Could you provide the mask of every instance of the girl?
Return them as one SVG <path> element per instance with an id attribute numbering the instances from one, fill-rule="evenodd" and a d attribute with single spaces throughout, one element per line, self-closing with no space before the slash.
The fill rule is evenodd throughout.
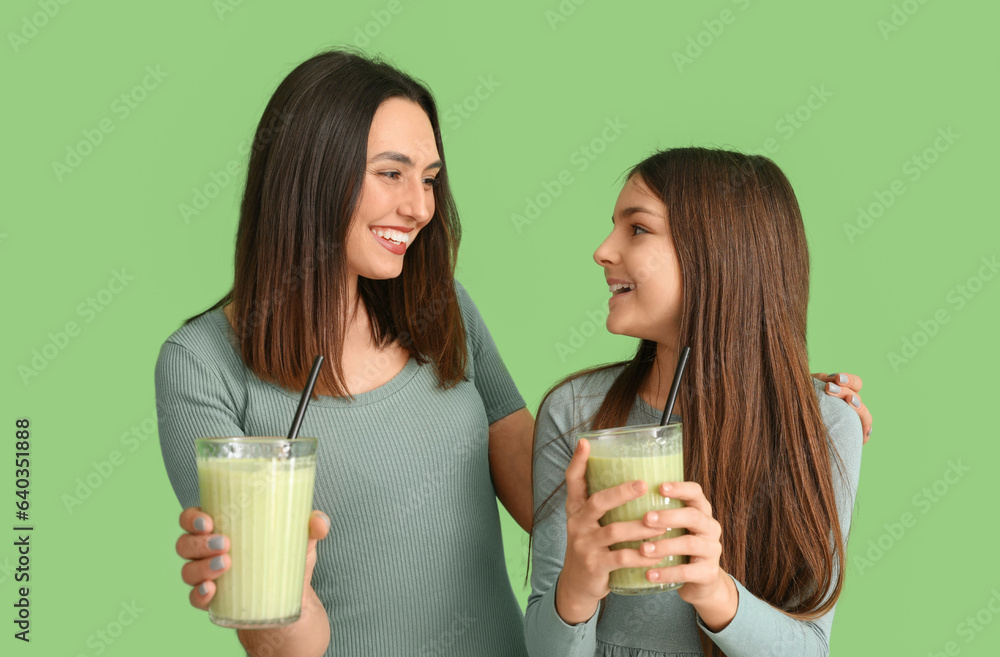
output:
<path id="1" fill-rule="evenodd" d="M 526 637 L 531 655 L 558 656 L 777 655 L 826 655 L 833 612 L 843 581 L 845 550 L 864 440 L 858 414 L 832 398 L 808 375 L 806 345 L 808 257 L 802 218 L 791 186 L 776 165 L 765 157 L 698 148 L 678 148 L 654 154 L 633 168 L 614 208 L 612 232 L 593 255 L 612 291 L 607 326 L 611 332 L 641 338 L 632 360 L 577 373 L 559 384 L 544 397 L 536 423 L 534 477 L 536 516 L 533 533 L 532 586 L 526 617 Z M 673 421 L 683 420 L 685 481 L 658 483 L 659 494 L 684 501 L 687 508 L 647 513 L 641 521 L 599 525 L 603 513 L 645 493 L 646 484 L 632 481 L 588 497 L 584 474 L 590 445 L 573 437 L 578 431 L 659 422 L 682 344 L 692 350 Z M 684 583 L 676 592 L 623 597 L 609 593 L 609 572 L 622 567 L 646 567 L 650 582 Z M 611 544 L 654 538 L 669 528 L 687 528 L 688 535 L 645 543 L 641 549 L 610 550 Z M 689 564 L 657 569 L 650 568 L 667 555 L 690 555 Z M 852 405 L 860 406 L 860 398 L 851 392 Z"/>

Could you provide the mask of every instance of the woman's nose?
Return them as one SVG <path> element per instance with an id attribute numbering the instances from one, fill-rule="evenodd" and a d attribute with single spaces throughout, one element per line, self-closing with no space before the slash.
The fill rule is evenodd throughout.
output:
<path id="1" fill-rule="evenodd" d="M 400 214 L 411 217 L 419 223 L 426 223 L 434 213 L 434 199 L 433 190 L 428 191 L 422 179 L 418 178 L 406 186 L 405 197 L 400 204 L 398 209 Z"/>

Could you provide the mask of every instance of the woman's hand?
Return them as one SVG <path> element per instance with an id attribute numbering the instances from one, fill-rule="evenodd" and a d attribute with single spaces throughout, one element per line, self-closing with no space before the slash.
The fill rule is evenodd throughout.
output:
<path id="1" fill-rule="evenodd" d="M 311 579 L 317 559 L 316 542 L 328 534 L 331 520 L 322 512 L 315 509 L 310 517 L 301 612 L 300 618 L 293 623 L 273 629 L 237 630 L 237 637 L 250 656 L 283 657 L 287 655 L 302 657 L 325 654 L 330 641 L 330 631 L 328 617 L 322 604 L 311 585 Z M 189 560 L 182 568 L 182 580 L 193 587 L 189 595 L 190 603 L 196 608 L 207 610 L 216 590 L 214 580 L 229 569 L 231 562 L 228 552 L 230 545 L 227 537 L 213 534 L 213 519 L 198 507 L 184 509 L 180 517 L 181 527 L 187 532 L 177 540 L 176 551 L 183 558 Z"/>
<path id="2" fill-rule="evenodd" d="M 732 579 L 718 564 L 722 551 L 720 523 L 714 518 L 711 506 L 697 482 L 665 482 L 659 488 L 660 495 L 685 502 L 686 507 L 656 512 L 655 521 L 646 514 L 645 523 L 655 525 L 655 530 L 661 534 L 668 528 L 685 528 L 689 532 L 685 535 L 650 542 L 641 546 L 639 553 L 658 561 L 669 555 L 688 555 L 690 563 L 648 570 L 646 574 L 648 581 L 662 583 L 684 583 L 677 591 L 681 598 L 694 606 L 702 620 L 709 629 L 718 632 L 734 618 L 738 604 L 738 594 Z"/>
<path id="3" fill-rule="evenodd" d="M 640 521 L 610 523 L 603 528 L 598 521 L 607 511 L 646 494 L 646 484 L 642 481 L 627 482 L 615 487 L 600 491 L 588 497 L 585 475 L 590 443 L 582 438 L 578 443 L 571 461 L 566 471 L 567 495 L 566 502 L 567 524 L 567 545 L 563 568 L 557 583 L 556 602 L 557 614 L 569 625 L 585 622 L 593 616 L 601 599 L 609 593 L 609 572 L 626 567 L 649 567 L 656 564 L 661 558 L 644 556 L 634 549 L 611 550 L 610 546 L 619 542 L 644 540 L 661 535 L 664 529 L 647 525 Z"/>
<path id="4" fill-rule="evenodd" d="M 863 432 L 863 444 L 868 442 L 872 428 L 872 416 L 868 409 L 861 400 L 859 393 L 863 385 L 862 379 L 855 375 L 847 373 L 835 373 L 829 374 L 815 373 L 811 376 L 826 383 L 826 393 L 832 396 L 839 397 L 849 404 L 855 409 L 861 419 Z"/>

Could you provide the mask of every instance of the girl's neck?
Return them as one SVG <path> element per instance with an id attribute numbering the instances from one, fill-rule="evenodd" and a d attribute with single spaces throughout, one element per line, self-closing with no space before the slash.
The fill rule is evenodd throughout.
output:
<path id="1" fill-rule="evenodd" d="M 678 361 L 678 349 L 658 341 L 656 345 L 656 353 L 655 360 L 640 388 L 639 395 L 651 406 L 662 411 L 665 407 Z M 682 392 L 678 392 L 677 402 L 675 402 L 675 409 L 682 396 Z"/>

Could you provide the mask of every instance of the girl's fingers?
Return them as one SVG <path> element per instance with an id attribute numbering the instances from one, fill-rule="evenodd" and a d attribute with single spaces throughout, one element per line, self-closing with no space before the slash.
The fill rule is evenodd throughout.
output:
<path id="1" fill-rule="evenodd" d="M 229 554 L 221 554 L 213 557 L 188 562 L 182 568 L 182 578 L 185 583 L 191 586 L 195 586 L 208 580 L 214 580 L 228 570 L 231 564 L 231 560 Z"/>
<path id="2" fill-rule="evenodd" d="M 207 610 L 210 602 L 216 590 L 216 584 L 212 581 L 206 581 L 194 587 L 189 595 L 190 604 L 198 609 Z"/>
<path id="3" fill-rule="evenodd" d="M 609 523 L 595 532 L 595 540 L 598 547 L 608 547 L 621 542 L 645 540 L 664 534 L 664 530 L 659 527 L 647 525 L 640 520 Z"/>
<path id="4" fill-rule="evenodd" d="M 220 535 L 206 535 L 182 534 L 176 542 L 176 553 L 184 559 L 200 559 L 221 554 L 229 550 L 230 544 L 227 537 Z"/>
<path id="5" fill-rule="evenodd" d="M 660 583 L 679 583 L 684 584 L 690 582 L 699 575 L 699 565 L 690 563 L 660 568 L 652 568 L 646 571 L 646 577 L 648 581 Z"/>
<path id="6" fill-rule="evenodd" d="M 575 449 L 571 460 L 566 470 L 566 482 L 567 486 L 566 507 L 568 517 L 573 515 L 587 502 L 587 490 L 585 476 L 587 459 L 589 454 L 589 442 L 585 439 L 580 439 Z"/>
<path id="7" fill-rule="evenodd" d="M 638 550 L 643 557 L 655 557 L 658 561 L 668 556 L 687 556 L 695 558 L 717 559 L 721 553 L 721 545 L 716 541 L 710 541 L 699 535 L 693 534 L 688 534 L 680 536 L 656 541 L 650 541 L 642 544 Z"/>
<path id="8" fill-rule="evenodd" d="M 640 479 L 595 492 L 588 498 L 585 507 L 585 515 L 587 519 L 596 522 L 608 511 L 644 495 L 647 491 L 646 483 Z"/>
<path id="9" fill-rule="evenodd" d="M 648 568 L 657 564 L 661 558 L 644 556 L 637 550 L 629 548 L 615 550 L 610 550 L 603 555 L 601 562 L 604 570 L 608 572 L 621 568 Z"/>
<path id="10" fill-rule="evenodd" d="M 203 534 L 212 533 L 214 526 L 211 516 L 201 510 L 200 507 L 190 507 L 183 510 L 180 516 L 180 525 L 186 532 L 196 534 Z"/>
<path id="11" fill-rule="evenodd" d="M 713 518 L 704 514 L 701 510 L 691 506 L 678 509 L 671 509 L 659 512 L 657 520 L 652 526 L 658 529 L 661 533 L 668 529 L 687 529 L 689 533 L 697 534 L 717 540 L 721 539 L 721 525 Z"/>
<path id="12" fill-rule="evenodd" d="M 678 481 L 680 482 L 665 482 L 660 485 L 659 492 L 665 497 L 684 501 L 687 507 L 696 509 L 709 518 L 713 518 L 712 509 L 700 485 L 696 482 Z M 659 515 L 670 514 L 678 509 L 670 509 L 658 512 Z"/>

